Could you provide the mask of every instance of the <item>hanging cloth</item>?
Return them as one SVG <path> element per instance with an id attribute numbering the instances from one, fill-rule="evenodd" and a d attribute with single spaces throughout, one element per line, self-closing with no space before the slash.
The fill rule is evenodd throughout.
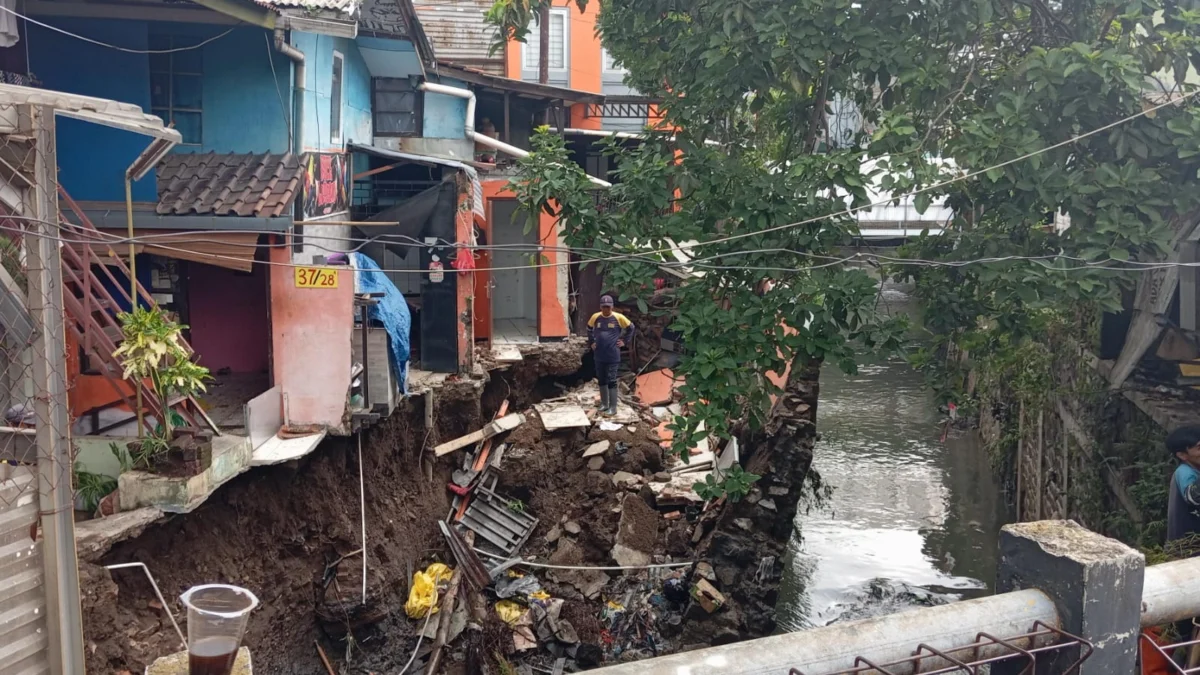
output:
<path id="1" fill-rule="evenodd" d="M 17 16 L 13 13 L 16 9 L 16 0 L 0 0 L 0 47 L 13 47 L 19 40 L 19 30 Z"/>

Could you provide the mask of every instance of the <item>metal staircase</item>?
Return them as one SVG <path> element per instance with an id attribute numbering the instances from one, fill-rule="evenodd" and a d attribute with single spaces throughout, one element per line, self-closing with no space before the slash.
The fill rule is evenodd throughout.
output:
<path id="1" fill-rule="evenodd" d="M 132 386 L 140 389 L 144 412 L 162 421 L 166 407 L 172 409 L 191 427 L 207 426 L 218 434 L 218 429 L 193 397 L 180 397 L 167 402 L 162 401 L 145 381 L 125 381 L 120 361 L 113 355 L 122 340 L 122 333 L 117 314 L 122 306 L 135 307 L 129 295 L 129 279 L 133 278 L 130 269 L 72 198 L 60 186 L 59 191 L 60 201 L 70 210 L 61 212 L 62 231 L 69 242 L 60 247 L 62 257 L 64 313 L 68 331 L 76 338 L 89 362 L 104 376 L 131 411 L 137 411 L 136 394 L 127 393 Z M 156 303 L 143 287 L 135 281 L 137 296 L 151 307 Z M 119 294 L 115 298 L 104 284 L 101 274 Z M 109 267 L 115 267 L 125 277 L 119 280 Z M 184 340 L 183 345 L 189 354 L 194 352 Z"/>

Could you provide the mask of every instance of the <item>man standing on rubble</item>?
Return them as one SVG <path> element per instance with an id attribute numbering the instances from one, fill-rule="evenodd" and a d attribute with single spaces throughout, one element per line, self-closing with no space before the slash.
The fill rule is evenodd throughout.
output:
<path id="1" fill-rule="evenodd" d="M 607 416 L 616 415 L 618 400 L 617 376 L 620 359 L 620 349 L 623 348 L 632 334 L 633 324 L 626 316 L 613 310 L 614 301 L 610 295 L 603 295 L 600 300 L 601 311 L 592 315 L 588 322 L 588 343 L 593 353 L 601 400 L 601 414 Z"/>

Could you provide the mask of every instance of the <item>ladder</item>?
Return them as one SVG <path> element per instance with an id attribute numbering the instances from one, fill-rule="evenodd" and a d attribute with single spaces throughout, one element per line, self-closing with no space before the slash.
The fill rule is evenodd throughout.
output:
<path id="1" fill-rule="evenodd" d="M 117 315 L 122 302 L 129 307 L 137 306 L 129 296 L 129 279 L 134 279 L 131 270 L 68 193 L 59 186 L 60 200 L 67 205 L 74 222 L 63 211 L 60 218 L 62 231 L 73 243 L 65 243 L 60 247 L 62 258 L 64 315 L 67 328 L 78 341 L 84 353 L 112 386 L 129 409 L 136 412 L 136 394 L 130 395 L 124 386 L 123 367 L 114 355 L 123 335 Z M 161 421 L 168 410 L 175 410 L 189 426 L 198 428 L 203 424 L 219 435 L 219 429 L 191 395 L 163 402 L 146 382 L 132 379 L 128 384 L 141 392 L 144 411 Z M 135 280 L 136 292 L 139 298 L 151 307 L 156 303 L 143 287 Z M 117 291 L 117 298 L 103 285 L 101 274 Z M 195 352 L 181 336 L 180 340 L 189 355 Z M 126 279 L 118 280 L 109 267 L 115 267 Z"/>

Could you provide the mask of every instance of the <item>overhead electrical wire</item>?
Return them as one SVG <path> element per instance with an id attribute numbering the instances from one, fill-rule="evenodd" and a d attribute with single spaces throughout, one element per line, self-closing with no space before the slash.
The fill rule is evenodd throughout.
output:
<path id="1" fill-rule="evenodd" d="M 1040 263 L 1050 271 L 1065 272 L 1091 270 L 1140 272 L 1175 267 L 1200 267 L 1200 262 L 1161 261 L 1132 264 L 1127 261 L 1091 261 L 1064 255 L 1010 256 L 953 261 L 936 261 L 902 258 L 891 258 L 868 252 L 857 252 L 846 257 L 820 256 L 800 251 L 790 251 L 795 254 L 825 259 L 830 262 L 800 267 L 778 267 L 735 265 L 713 265 L 702 262 L 672 263 L 642 260 L 631 261 L 663 267 L 694 267 L 709 270 L 736 270 L 782 272 L 793 272 L 827 268 L 857 261 L 883 260 L 891 264 L 901 266 L 932 267 L 960 266 L 1003 262 L 1022 261 Z M 27 236 L 42 237 L 66 244 L 113 245 L 127 244 L 130 240 L 126 237 L 115 237 L 110 241 L 98 242 L 94 239 L 73 239 L 42 234 L 14 227 L 0 225 L 0 231 L 19 232 Z M 477 268 L 462 270 L 467 272 L 525 270 L 538 267 L 567 266 L 577 262 L 566 262 L 507 267 Z M 254 260 L 253 263 L 286 268 L 311 268 L 312 264 Z M 1079 267 L 1051 267 L 1043 263 L 1048 260 L 1069 260 L 1081 262 Z M 716 255 L 708 259 L 715 259 L 737 254 L 777 252 L 782 249 L 771 248 Z M 245 258 L 216 254 L 204 253 L 207 258 L 245 263 Z M 423 274 L 428 270 L 416 269 L 382 269 L 377 272 Z M 155 247 L 174 252 L 196 254 L 191 250 L 155 243 Z M 333 252 L 343 252 L 333 249 L 324 249 Z M 133 241 L 137 243 L 141 238 L 135 237 Z"/>
<path id="2" fill-rule="evenodd" d="M 129 48 L 111 44 L 71 32 L 61 28 L 33 19 L 5 6 L 0 5 L 1 10 L 27 22 L 84 42 L 126 53 L 137 54 L 168 54 L 182 52 L 201 48 L 230 34 L 238 25 L 232 27 L 222 33 L 204 40 L 196 44 L 182 47 L 158 50 L 146 50 Z"/>
<path id="3" fill-rule="evenodd" d="M 559 267 L 596 262 L 637 261 L 668 268 L 742 269 L 768 271 L 796 271 L 800 269 L 817 269 L 856 260 L 883 259 L 897 265 L 953 266 L 1018 260 L 1041 261 L 1052 259 L 1082 260 L 1060 255 L 1026 256 L 1011 256 L 995 259 L 980 259 L 965 261 L 919 261 L 886 257 L 860 253 L 840 259 L 829 257 L 832 264 L 799 268 L 771 268 L 747 266 L 736 267 L 707 265 L 696 260 L 679 261 L 652 259 L 669 253 L 684 252 L 693 249 L 802 226 L 837 217 L 851 216 L 860 211 L 887 205 L 981 175 L 1016 163 L 1070 144 L 1172 105 L 1180 104 L 1200 93 L 1198 89 L 1076 136 L 988 167 L 958 176 L 882 200 L 791 223 L 783 224 L 749 232 L 738 233 L 705 241 L 685 243 L 663 248 L 631 253 L 623 253 L 602 249 L 589 249 L 615 254 L 601 257 L 583 257 L 577 261 L 568 260 L 506 267 L 472 268 L 474 272 L 534 269 L 546 267 Z M 1070 268 L 1053 268 L 1061 271 L 1094 268 L 1118 271 L 1159 269 L 1172 266 L 1196 266 L 1200 263 L 1166 262 L 1134 263 L 1129 267 L 1107 264 L 1115 261 L 1083 262 L 1085 266 Z M 753 249 L 741 251 L 733 251 L 699 260 L 710 260 L 737 255 L 783 250 L 811 257 L 818 257 L 814 254 L 788 249 Z M 130 239 L 104 233 L 99 233 L 111 244 L 136 242 L 146 237 L 163 235 L 144 235 Z M 531 252 L 566 251 L 578 254 L 583 248 L 531 246 Z M 297 263 L 255 260 L 254 263 L 298 268 L 311 266 Z M 242 262 L 241 258 L 207 253 L 212 258 Z M 425 273 L 419 269 L 380 270 L 395 273 Z M 162 244 L 154 244 L 161 248 L 178 252 L 187 251 Z M 503 250 L 486 246 L 469 246 L 468 249 Z M 379 241 L 380 237 L 359 239 L 364 244 Z M 95 244 L 95 239 L 75 241 L 68 243 Z M 418 248 L 428 246 L 415 240 L 411 247 Z M 317 247 L 332 252 L 343 253 L 347 251 L 334 251 L 318 245 Z M 388 243 L 409 246 L 406 242 L 383 242 Z M 335 237 L 320 237 L 327 240 L 340 239 Z M 19 231 L 25 231 L 20 228 L 2 228 Z"/>

